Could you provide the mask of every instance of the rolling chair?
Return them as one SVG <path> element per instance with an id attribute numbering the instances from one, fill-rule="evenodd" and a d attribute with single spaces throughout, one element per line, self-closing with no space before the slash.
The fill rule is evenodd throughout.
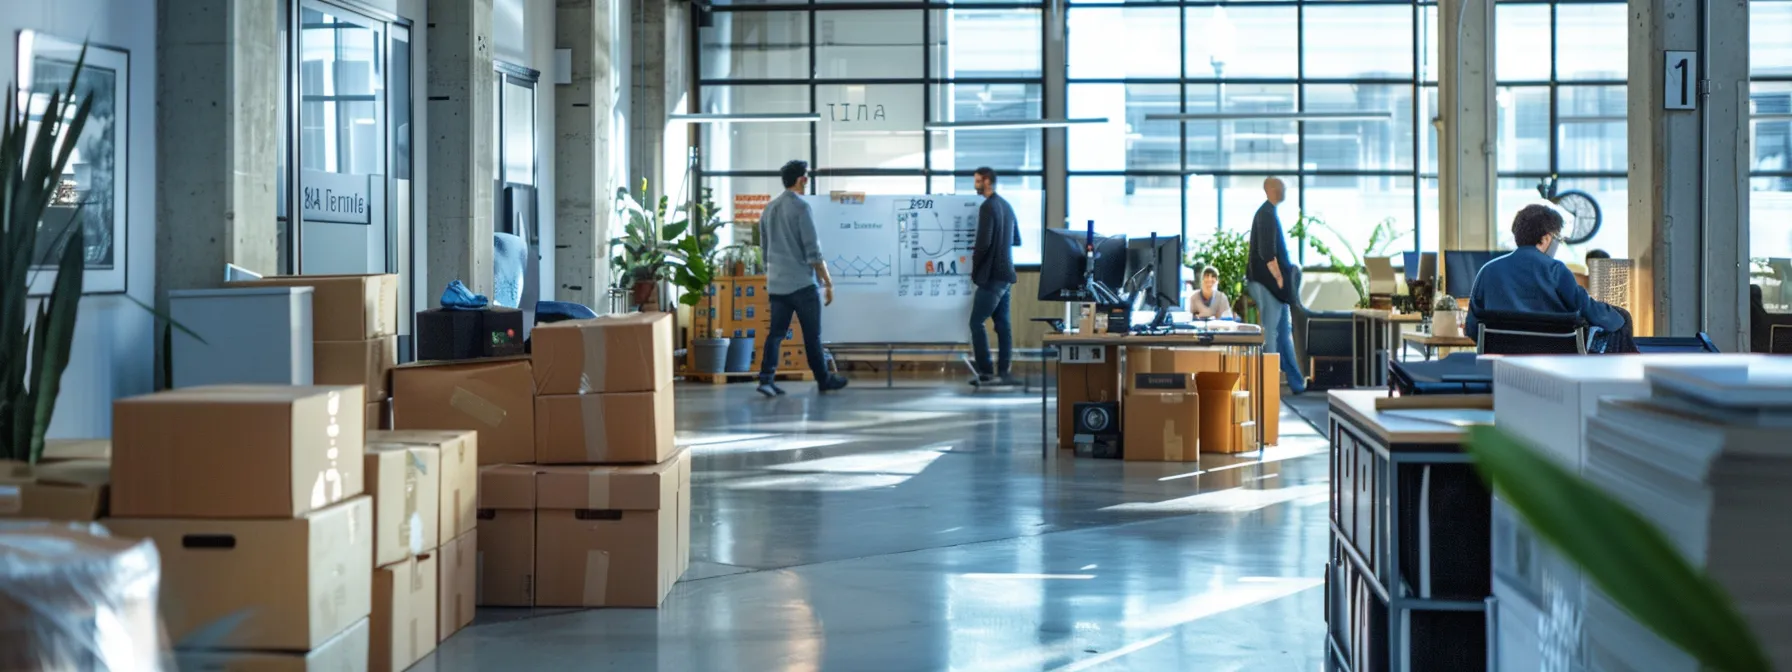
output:
<path id="1" fill-rule="evenodd" d="M 1751 319 L 1750 350 L 1756 353 L 1792 354 L 1792 313 L 1776 313 L 1767 311 L 1763 302 L 1761 286 L 1750 284 L 1751 302 Z"/>
<path id="2" fill-rule="evenodd" d="M 1603 351 L 1602 331 L 1595 327 L 1590 327 L 1575 313 L 1534 313 L 1503 311 L 1484 311 L 1476 316 L 1480 332 L 1475 335 L 1478 354 L 1522 355 L 1535 354 L 1584 354 Z"/>

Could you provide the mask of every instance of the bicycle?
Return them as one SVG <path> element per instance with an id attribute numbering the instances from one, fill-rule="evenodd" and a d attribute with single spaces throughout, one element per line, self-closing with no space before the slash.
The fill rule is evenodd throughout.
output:
<path id="1" fill-rule="evenodd" d="M 1602 216 L 1599 206 L 1590 194 L 1579 190 L 1557 191 L 1558 178 L 1553 175 L 1539 182 L 1537 189 L 1542 197 L 1567 213 L 1562 242 L 1572 245 L 1582 244 L 1592 239 L 1598 232 L 1602 223 Z"/>

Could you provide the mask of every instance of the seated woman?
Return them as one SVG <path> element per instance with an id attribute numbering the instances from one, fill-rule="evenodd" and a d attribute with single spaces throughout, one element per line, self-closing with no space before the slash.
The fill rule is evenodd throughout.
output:
<path id="1" fill-rule="evenodd" d="M 1575 281 L 1570 270 L 1553 256 L 1560 244 L 1563 219 L 1554 209 L 1540 205 L 1529 205 L 1519 211 L 1511 227 L 1518 249 L 1488 262 L 1479 271 L 1472 287 L 1465 330 L 1472 339 L 1478 332 L 1477 327 L 1482 312 L 1575 313 L 1588 324 L 1600 327 L 1608 333 L 1605 353 L 1635 353 L 1630 315 L 1625 309 L 1594 300 Z"/>
<path id="2" fill-rule="evenodd" d="M 1209 266 L 1201 270 L 1200 285 L 1190 295 L 1187 303 L 1189 312 L 1196 318 L 1232 318 L 1233 314 L 1228 297 L 1217 289 L 1219 274 L 1215 267 Z M 1188 283 L 1193 286 L 1194 282 Z"/>

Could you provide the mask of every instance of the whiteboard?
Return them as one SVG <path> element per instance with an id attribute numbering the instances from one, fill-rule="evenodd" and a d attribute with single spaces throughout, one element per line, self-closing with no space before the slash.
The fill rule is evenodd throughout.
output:
<path id="1" fill-rule="evenodd" d="M 973 195 L 867 196 L 838 200 L 826 195 L 802 197 L 811 207 L 822 251 L 834 281 L 835 302 L 823 310 L 822 341 L 826 343 L 967 343 L 973 288 L 970 277 L 978 210 L 984 198 Z"/>

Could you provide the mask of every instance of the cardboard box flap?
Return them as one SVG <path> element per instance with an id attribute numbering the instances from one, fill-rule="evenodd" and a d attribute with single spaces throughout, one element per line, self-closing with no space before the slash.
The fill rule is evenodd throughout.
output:
<path id="1" fill-rule="evenodd" d="M 111 480 L 111 463 L 105 460 L 79 459 L 77 460 L 61 460 L 53 462 L 42 462 L 30 469 L 36 483 L 44 485 L 84 487 L 98 487 L 108 485 Z"/>
<path id="2" fill-rule="evenodd" d="M 532 354 L 537 392 L 544 394 L 581 394 L 597 392 L 623 392 L 656 391 L 671 383 L 672 323 L 670 314 L 650 312 L 565 321 L 542 325 L 532 332 Z"/>
<path id="3" fill-rule="evenodd" d="M 1236 372 L 1227 372 L 1210 371 L 1195 373 L 1196 387 L 1200 390 L 1231 390 L 1237 387 L 1242 376 Z"/>
<path id="4" fill-rule="evenodd" d="M 41 460 L 82 459 L 92 459 L 105 460 L 111 458 L 111 439 L 47 439 L 45 443 Z"/>
<path id="5" fill-rule="evenodd" d="M 573 510 L 657 510 L 661 508 L 663 490 L 676 489 L 680 458 L 676 457 L 660 464 L 637 466 L 543 466 L 537 475 L 537 505 L 538 509 Z"/>
<path id="6" fill-rule="evenodd" d="M 536 478 L 539 468 L 531 465 L 493 465 L 480 468 L 478 486 L 478 509 L 532 510 L 536 508 L 537 496 Z"/>
<path id="7" fill-rule="evenodd" d="M 244 384 L 201 386 L 171 390 L 117 400 L 114 405 L 191 403 L 202 402 L 209 404 L 282 404 L 305 400 L 334 392 L 342 395 L 342 405 L 365 406 L 365 400 L 362 386 L 315 385 L 308 386 L 255 385 Z"/>

